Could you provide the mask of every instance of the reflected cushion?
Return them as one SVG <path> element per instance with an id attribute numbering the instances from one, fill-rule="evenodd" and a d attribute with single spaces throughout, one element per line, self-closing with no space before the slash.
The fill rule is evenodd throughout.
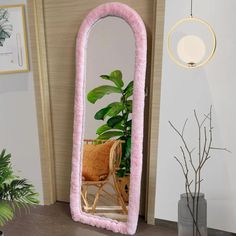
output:
<path id="1" fill-rule="evenodd" d="M 111 148 L 114 143 L 113 141 L 109 141 L 103 144 L 84 144 L 83 159 L 83 167 L 82 172 L 83 180 L 88 181 L 99 181 L 104 179 L 108 176 L 109 172 L 109 160 L 110 152 Z"/>

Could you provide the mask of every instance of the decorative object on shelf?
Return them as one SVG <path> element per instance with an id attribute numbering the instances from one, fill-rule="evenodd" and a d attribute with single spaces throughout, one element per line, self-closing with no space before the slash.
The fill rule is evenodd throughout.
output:
<path id="1" fill-rule="evenodd" d="M 216 151 L 219 150 L 223 151 L 230 152 L 227 148 L 221 148 L 213 146 L 213 137 L 212 114 L 212 105 L 208 114 L 204 114 L 204 116 L 201 120 L 194 109 L 194 116 L 197 126 L 198 134 L 196 147 L 191 147 L 191 145 L 187 143 L 185 135 L 185 130 L 188 120 L 186 120 L 181 131 L 179 130 L 169 121 L 170 125 L 179 137 L 182 143 L 180 146 L 180 151 L 182 158 L 174 156 L 175 160 L 179 163 L 185 179 L 185 193 L 181 194 L 181 198 L 178 205 L 178 236 L 207 236 L 207 204 L 203 193 L 201 193 L 202 174 L 202 170 L 208 160 L 212 158 L 212 151 Z"/>
<path id="2" fill-rule="evenodd" d="M 0 6 L 0 74 L 12 73 L 25 72 L 29 71 L 28 52 L 27 44 L 26 23 L 25 18 L 24 5 L 11 5 L 9 6 Z"/>
<path id="3" fill-rule="evenodd" d="M 203 66 L 211 60 L 215 52 L 216 48 L 216 35 L 212 27 L 204 20 L 193 16 L 193 0 L 189 0 L 191 1 L 191 7 L 190 16 L 179 20 L 171 29 L 168 34 L 168 52 L 171 58 L 176 64 L 185 68 L 195 68 Z M 202 35 L 199 34 L 202 33 Z"/>
<path id="4" fill-rule="evenodd" d="M 7 154 L 4 149 L 0 154 L 0 226 L 2 226 L 8 221 L 13 220 L 14 214 L 17 209 L 24 208 L 25 210 L 29 210 L 29 206 L 34 205 L 39 203 L 38 199 L 38 195 L 35 191 L 33 185 L 29 184 L 27 180 L 14 175 L 13 170 L 11 164 L 11 155 Z"/>
<path id="5" fill-rule="evenodd" d="M 124 234 L 135 234 L 137 226 L 139 213 L 142 161 L 144 108 L 147 41 L 145 25 L 138 13 L 127 5 L 117 2 L 101 4 L 89 13 L 81 24 L 77 37 L 76 52 L 76 80 L 74 116 L 73 150 L 71 180 L 70 205 L 73 220 L 101 228 L 103 228 Z M 93 180 L 86 181 L 88 166 L 83 161 L 85 157 L 84 152 L 84 140 L 89 139 L 93 137 L 95 143 L 103 141 L 108 142 L 113 141 L 120 144 L 111 153 L 109 165 L 108 177 L 99 175 L 102 179 L 100 183 L 96 176 L 92 176 Z M 85 190 L 93 184 L 98 190 L 89 193 Z M 92 164 L 97 168 L 101 168 L 101 158 L 99 161 Z M 127 180 L 124 184 L 119 182 L 122 177 Z M 121 190 L 121 185 L 125 188 L 126 196 Z M 107 159 L 101 169 L 103 172 Z M 115 197 L 119 202 L 111 200 Z M 115 67 L 120 69 L 112 71 Z M 107 71 L 112 72 L 106 75 Z"/>

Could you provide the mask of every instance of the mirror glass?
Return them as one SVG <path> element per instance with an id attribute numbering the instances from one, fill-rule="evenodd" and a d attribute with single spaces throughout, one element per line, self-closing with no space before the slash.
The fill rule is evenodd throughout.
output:
<path id="1" fill-rule="evenodd" d="M 112 16 L 108 16 L 95 23 L 90 32 L 88 38 L 86 62 L 85 107 L 83 152 L 82 180 L 81 198 L 82 210 L 87 213 L 113 219 L 120 221 L 127 221 L 129 205 L 129 187 L 130 165 L 131 138 L 132 124 L 132 112 L 133 84 L 135 68 L 135 40 L 133 32 L 130 26 L 121 18 Z"/>

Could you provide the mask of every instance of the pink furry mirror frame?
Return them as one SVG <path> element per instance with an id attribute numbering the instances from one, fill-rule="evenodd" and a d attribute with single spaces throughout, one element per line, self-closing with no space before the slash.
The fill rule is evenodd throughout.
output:
<path id="1" fill-rule="evenodd" d="M 145 89 L 146 60 L 147 46 L 147 39 L 145 26 L 141 18 L 135 10 L 124 4 L 116 2 L 100 5 L 89 13 L 81 24 L 77 37 L 76 44 L 76 73 L 75 88 L 74 111 L 73 150 L 70 195 L 70 203 L 71 213 L 73 220 L 101 228 L 124 234 L 134 234 L 136 231 L 139 213 L 140 191 L 143 151 L 143 133 L 144 111 Z M 82 186 L 83 180 L 82 173 L 84 146 L 85 99 L 86 95 L 85 89 L 86 85 L 86 52 L 89 34 L 93 26 L 101 19 L 108 16 L 115 16 L 124 20 L 131 28 L 133 32 L 135 41 L 135 67 L 133 87 L 132 122 L 131 145 L 130 172 L 130 181 L 128 203 L 127 221 L 123 222 L 95 215 L 90 214 L 82 210 L 82 203 L 83 199 Z M 119 152 L 121 143 L 116 142 L 115 146 Z M 123 211 L 127 210 L 124 206 Z"/>

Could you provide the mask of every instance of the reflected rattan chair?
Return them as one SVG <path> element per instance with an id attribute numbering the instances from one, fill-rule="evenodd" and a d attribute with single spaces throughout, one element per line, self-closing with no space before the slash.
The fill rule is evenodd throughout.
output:
<path id="1" fill-rule="evenodd" d="M 100 181 L 90 181 L 82 180 L 82 187 L 81 196 L 83 201 L 82 202 L 82 208 L 83 208 L 85 212 L 95 214 L 97 209 L 97 205 L 100 198 L 100 197 L 105 195 L 118 204 L 121 208 L 123 214 L 127 214 L 128 213 L 126 205 L 122 197 L 121 193 L 119 189 L 116 173 L 116 172 L 119 168 L 121 160 L 122 154 L 122 143 L 124 143 L 124 141 L 120 140 L 112 140 L 114 142 L 111 147 L 109 157 L 109 172 L 107 176 L 103 176 Z M 83 144 L 92 144 L 96 145 L 98 144 L 102 144 L 111 140 L 99 140 L 85 139 Z M 91 199 L 88 199 L 89 192 L 89 188 L 93 186 L 94 188 L 95 187 L 96 191 L 93 202 L 91 202 Z M 114 194 L 110 193 L 104 189 L 108 186 L 109 186 L 113 189 L 114 193 Z"/>

